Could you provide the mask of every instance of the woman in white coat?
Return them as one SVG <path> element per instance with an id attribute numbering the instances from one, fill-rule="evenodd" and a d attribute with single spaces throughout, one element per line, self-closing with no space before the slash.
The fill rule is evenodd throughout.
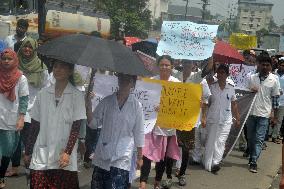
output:
<path id="1" fill-rule="evenodd" d="M 209 107 L 207 117 L 207 122 L 206 127 L 208 132 L 208 136 L 205 148 L 204 163 L 205 169 L 213 173 L 217 173 L 220 169 L 220 163 L 222 159 L 225 148 L 225 144 L 227 139 L 233 123 L 233 117 L 235 121 L 235 126 L 239 127 L 240 123 L 240 118 L 236 101 L 235 91 L 234 86 L 227 81 L 227 77 L 229 76 L 229 68 L 224 63 L 218 67 L 217 72 L 217 78 L 218 80 L 210 85 L 210 90 L 212 94 L 209 100 Z M 234 114 L 232 118 L 232 113 Z"/>
<path id="2" fill-rule="evenodd" d="M 31 174 L 31 188 L 75 189 L 79 188 L 77 161 L 77 141 L 82 120 L 86 119 L 86 114 L 84 97 L 83 93 L 74 86 L 73 81 L 74 65 L 56 60 L 53 67 L 53 75 L 56 80 L 55 84 L 40 91 L 37 96 L 31 114 L 32 121 L 25 151 L 25 163 L 30 164 Z"/>

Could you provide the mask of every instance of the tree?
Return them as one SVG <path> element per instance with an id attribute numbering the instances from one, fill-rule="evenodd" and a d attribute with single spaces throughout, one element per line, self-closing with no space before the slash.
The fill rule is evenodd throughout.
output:
<path id="1" fill-rule="evenodd" d="M 162 21 L 163 22 L 161 17 L 156 19 L 155 19 L 153 23 L 153 29 L 157 31 L 160 30 L 161 30 L 162 25 Z"/>
<path id="2" fill-rule="evenodd" d="M 273 29 L 278 28 L 278 27 L 273 18 L 274 17 L 272 17 L 269 24 L 269 31 L 271 31 Z"/>
<path id="3" fill-rule="evenodd" d="M 283 30 L 284 32 L 284 24 L 283 24 L 280 26 L 281 30 Z"/>
<path id="4" fill-rule="evenodd" d="M 103 11 L 110 17 L 111 23 L 111 32 L 113 37 L 118 38 L 122 37 L 124 33 L 127 36 L 146 37 L 147 33 L 151 26 L 151 22 L 150 18 L 152 13 L 146 8 L 149 0 L 97 0 L 96 3 L 96 8 Z"/>
<path id="5" fill-rule="evenodd" d="M 269 34 L 269 31 L 267 29 L 263 28 L 260 30 L 256 31 L 257 41 L 259 45 L 260 43 L 261 45 L 262 41 L 263 36 Z"/>

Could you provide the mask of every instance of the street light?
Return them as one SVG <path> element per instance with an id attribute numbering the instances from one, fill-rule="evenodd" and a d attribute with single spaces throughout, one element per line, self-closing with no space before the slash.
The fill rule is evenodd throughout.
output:
<path id="1" fill-rule="evenodd" d="M 185 13 L 185 17 L 184 19 L 186 22 L 187 18 L 187 14 L 188 8 L 189 0 L 185 0 L 186 2 Z"/>

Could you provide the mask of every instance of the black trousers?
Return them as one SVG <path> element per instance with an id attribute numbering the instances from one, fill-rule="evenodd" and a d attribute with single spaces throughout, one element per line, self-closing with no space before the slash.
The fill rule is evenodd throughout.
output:
<path id="1" fill-rule="evenodd" d="M 156 163 L 155 167 L 156 171 L 156 175 L 155 180 L 157 181 L 161 181 L 163 176 L 163 174 L 165 171 L 166 169 L 167 178 L 171 179 L 172 177 L 172 170 L 174 162 L 174 161 L 172 158 L 166 157 L 165 160 L 161 160 L 161 161 Z M 141 171 L 140 182 L 147 182 L 150 173 L 151 167 L 151 160 L 144 156 L 143 157 L 143 164 L 141 168 Z"/>
<path id="2" fill-rule="evenodd" d="M 0 178 L 4 178 L 5 176 L 5 174 L 8 168 L 10 161 L 10 157 L 8 157 L 2 156 L 1 160 L 0 173 Z"/>
<path id="3" fill-rule="evenodd" d="M 187 148 L 183 147 L 182 148 L 182 161 L 179 173 L 179 176 L 185 175 L 186 170 L 188 165 L 190 154 L 189 155 L 189 150 Z"/>

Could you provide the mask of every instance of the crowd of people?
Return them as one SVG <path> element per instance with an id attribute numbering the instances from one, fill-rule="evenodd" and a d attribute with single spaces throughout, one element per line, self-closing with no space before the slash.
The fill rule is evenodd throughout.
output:
<path id="1" fill-rule="evenodd" d="M 176 175 L 180 186 L 186 186 L 188 164 L 203 165 L 204 169 L 217 175 L 220 170 L 226 143 L 232 126 L 241 127 L 240 118 L 241 108 L 237 106 L 234 82 L 230 78 L 229 65 L 216 63 L 212 57 L 202 62 L 207 66 L 201 69 L 197 68 L 194 61 L 186 60 L 176 61 L 166 54 L 156 59 L 160 74 L 152 78 L 154 79 L 174 82 L 195 83 L 202 85 L 201 112 L 199 121 L 191 131 L 180 131 L 172 128 L 166 129 L 156 125 L 150 134 L 144 134 L 144 117 L 142 105 L 130 92 L 135 88 L 137 76 L 120 73 L 116 74 L 118 81 L 118 91 L 106 97 L 93 109 L 91 104 L 92 97 L 82 89 L 84 83 L 74 65 L 54 59 L 49 60 L 52 65 L 52 70 L 48 70 L 47 66 L 38 56 L 36 50 L 38 46 L 37 41 L 27 36 L 28 24 L 26 20 L 20 19 L 17 24 L 16 34 L 7 37 L 0 58 L 0 155 L 1 159 L 0 174 L 0 188 L 5 188 L 5 177 L 18 175 L 21 157 L 24 145 L 24 161 L 27 169 L 30 169 L 30 188 L 38 189 L 42 188 L 79 189 L 78 168 L 78 142 L 85 143 L 86 151 L 84 159 L 86 168 L 91 162 L 94 168 L 91 183 L 91 189 L 122 189 L 131 188 L 131 184 L 135 179 L 136 169 L 140 170 L 140 189 L 146 189 L 152 163 L 155 163 L 155 174 L 154 189 L 171 188 L 173 180 L 173 168 L 177 167 Z M 257 56 L 253 51 L 245 50 L 243 54 L 246 60 L 244 64 L 255 66 L 257 71 L 247 75 L 247 88 L 257 94 L 243 131 L 245 138 L 240 144 L 243 148 L 245 157 L 248 157 L 249 171 L 257 174 L 257 162 L 264 147 L 265 140 L 271 138 L 273 142 L 279 143 L 282 138 L 281 129 L 284 113 L 284 58 L 280 56 L 270 57 L 268 53 L 264 52 Z M 177 66 L 183 70 L 176 71 Z M 11 160 L 12 168 L 8 169 Z M 166 179 L 162 180 L 165 171 Z M 160 107 L 156 107 L 157 113 Z"/>

